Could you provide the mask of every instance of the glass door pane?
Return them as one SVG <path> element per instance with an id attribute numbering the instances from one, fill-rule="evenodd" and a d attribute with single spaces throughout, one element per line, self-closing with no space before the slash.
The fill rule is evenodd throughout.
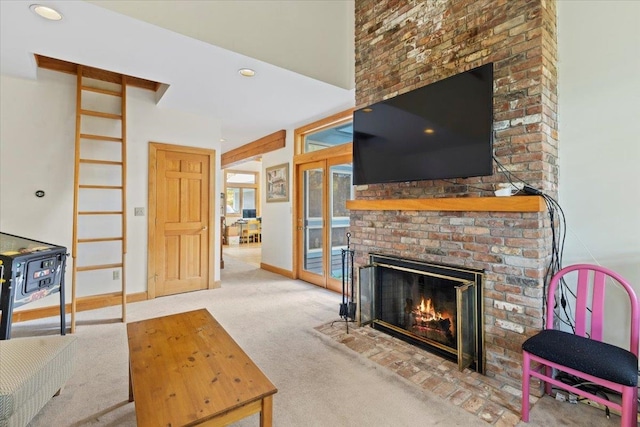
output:
<path id="1" fill-rule="evenodd" d="M 307 169 L 303 173 L 303 195 L 304 199 L 303 212 L 303 268 L 304 270 L 317 275 L 324 276 L 323 262 L 324 256 L 324 239 L 323 235 L 324 215 L 324 208 L 323 204 L 324 196 L 324 168 Z"/>
<path id="2" fill-rule="evenodd" d="M 460 371 L 469 366 L 477 360 L 476 351 L 476 341 L 475 334 L 476 328 L 475 321 L 476 317 L 475 312 L 475 284 L 469 281 L 467 284 L 456 287 L 457 311 L 458 347 L 458 366 Z"/>
<path id="3" fill-rule="evenodd" d="M 347 233 L 349 229 L 350 218 L 348 209 L 346 207 L 346 201 L 352 199 L 352 167 L 351 163 L 332 165 L 330 168 L 329 186 L 330 185 L 329 201 L 330 209 L 329 222 L 330 220 L 329 247 L 331 248 L 330 263 L 330 277 L 335 279 L 342 280 L 341 250 L 347 248 Z"/>

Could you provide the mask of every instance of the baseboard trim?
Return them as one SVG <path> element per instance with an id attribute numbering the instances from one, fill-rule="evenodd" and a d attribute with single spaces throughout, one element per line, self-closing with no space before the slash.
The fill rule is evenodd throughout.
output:
<path id="1" fill-rule="evenodd" d="M 76 304 L 76 310 L 77 312 L 97 309 L 121 304 L 121 292 L 115 292 L 78 298 Z M 12 321 L 13 323 L 32 320 L 49 317 L 59 316 L 61 308 L 57 305 L 23 310 L 13 312 Z M 127 303 L 143 301 L 148 299 L 146 292 L 127 294 Z M 67 314 L 71 312 L 71 303 L 65 304 L 65 311 Z"/>
<path id="2" fill-rule="evenodd" d="M 290 279 L 294 279 L 295 278 L 293 272 L 289 270 L 284 269 L 264 263 L 260 263 L 260 268 L 264 270 L 278 274 L 286 277 Z"/>

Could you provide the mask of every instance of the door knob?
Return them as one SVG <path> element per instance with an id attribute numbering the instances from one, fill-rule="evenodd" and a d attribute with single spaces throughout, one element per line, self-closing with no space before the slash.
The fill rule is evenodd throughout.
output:
<path id="1" fill-rule="evenodd" d="M 202 231 L 206 231 L 208 228 L 209 227 L 206 226 L 202 227 Z"/>

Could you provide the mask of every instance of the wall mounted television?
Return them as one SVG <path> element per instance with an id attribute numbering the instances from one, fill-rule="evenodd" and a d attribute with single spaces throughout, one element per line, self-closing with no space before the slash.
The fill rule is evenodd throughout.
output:
<path id="1" fill-rule="evenodd" d="M 353 160 L 354 172 L 353 181 L 354 185 L 394 182 L 462 178 L 491 175 L 493 171 L 493 64 L 490 63 L 354 111 Z"/>

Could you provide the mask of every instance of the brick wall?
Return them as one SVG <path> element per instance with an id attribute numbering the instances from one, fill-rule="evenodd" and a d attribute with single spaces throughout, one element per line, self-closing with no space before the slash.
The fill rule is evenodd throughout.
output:
<path id="1" fill-rule="evenodd" d="M 441 0 L 419 1 L 397 0 L 355 0 L 356 32 L 356 105 L 361 107 L 417 88 L 489 62 L 494 62 L 494 149 L 496 157 L 507 169 L 522 179 L 552 195 L 556 194 L 557 182 L 556 13 L 554 0 Z M 358 265 L 366 264 L 368 252 L 379 252 L 422 260 L 483 269 L 487 271 L 484 290 L 485 338 L 487 374 L 515 384 L 520 382 L 521 342 L 542 326 L 543 277 L 550 258 L 551 240 L 547 213 L 531 213 L 391 211 L 351 211 L 351 229 Z M 381 199 L 488 196 L 496 184 L 508 181 L 495 166 L 493 176 L 445 181 L 428 181 L 360 186 L 356 188 L 356 199 Z"/>

